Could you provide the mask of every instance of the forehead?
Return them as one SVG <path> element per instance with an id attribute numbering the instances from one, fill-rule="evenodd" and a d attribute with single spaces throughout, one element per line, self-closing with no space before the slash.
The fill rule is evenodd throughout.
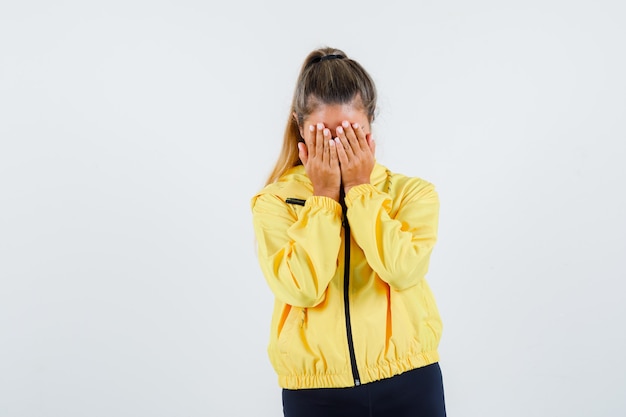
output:
<path id="1" fill-rule="evenodd" d="M 340 125 L 342 121 L 346 120 L 350 122 L 357 122 L 363 126 L 368 125 L 368 119 L 367 115 L 361 106 L 356 106 L 350 102 L 346 104 L 319 104 L 309 116 L 305 118 L 305 122 L 313 124 L 318 123 L 323 123 L 330 128 L 335 127 Z"/>

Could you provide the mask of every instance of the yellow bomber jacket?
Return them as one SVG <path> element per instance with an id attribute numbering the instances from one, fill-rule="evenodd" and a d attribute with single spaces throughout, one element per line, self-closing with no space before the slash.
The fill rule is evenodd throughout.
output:
<path id="1" fill-rule="evenodd" d="M 421 179 L 393 173 L 377 162 L 371 176 L 371 183 L 353 187 L 345 197 L 345 210 L 333 199 L 312 195 L 312 185 L 302 165 L 292 168 L 277 181 L 267 186 L 251 199 L 251 208 L 260 267 L 275 298 L 268 349 L 270 361 L 278 376 L 278 385 L 291 389 L 349 387 L 390 377 L 403 372 L 437 362 L 442 325 L 433 295 L 425 279 L 431 254 L 437 238 L 439 200 L 433 184 Z"/>

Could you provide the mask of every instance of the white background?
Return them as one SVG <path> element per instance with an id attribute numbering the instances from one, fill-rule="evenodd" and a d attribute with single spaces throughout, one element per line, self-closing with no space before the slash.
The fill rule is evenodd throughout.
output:
<path id="1" fill-rule="evenodd" d="M 436 184 L 441 200 L 440 234 L 428 278 L 437 298 L 445 327 L 440 349 L 449 416 L 618 416 L 626 414 L 625 306 L 626 208 L 624 185 L 626 178 L 626 6 L 620 0 L 570 1 L 326 1 L 175 1 L 39 2 L 2 0 L 0 8 L 0 417 L 281 416 L 280 391 L 266 354 L 272 298 L 256 262 L 249 199 L 262 185 L 279 152 L 297 72 L 311 49 L 330 44 L 361 62 L 375 79 L 380 93 L 379 116 L 375 125 L 379 161 L 397 172 L 421 177 Z"/>

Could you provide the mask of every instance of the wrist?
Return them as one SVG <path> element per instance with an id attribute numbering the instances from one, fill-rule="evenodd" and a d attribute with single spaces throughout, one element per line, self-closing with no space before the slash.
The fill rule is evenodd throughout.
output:
<path id="1" fill-rule="evenodd" d="M 369 179 L 368 181 L 354 182 L 356 183 L 348 184 L 344 185 L 344 194 L 347 195 L 350 190 L 354 187 L 360 185 L 366 184 L 370 184 L 370 183 Z"/>
<path id="2" fill-rule="evenodd" d="M 321 196 L 330 198 L 336 201 L 337 202 L 339 202 L 339 190 L 334 190 L 336 191 L 330 190 L 314 190 L 313 195 L 316 196 Z"/>

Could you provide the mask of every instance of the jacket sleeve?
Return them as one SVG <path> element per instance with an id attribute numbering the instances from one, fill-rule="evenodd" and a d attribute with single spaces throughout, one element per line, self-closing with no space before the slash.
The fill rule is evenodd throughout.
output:
<path id="1" fill-rule="evenodd" d="M 335 274 L 341 241 L 341 206 L 335 201 L 327 197 L 315 196 L 309 197 L 297 216 L 292 208 L 279 197 L 271 194 L 261 194 L 252 199 L 253 224 L 257 243 L 257 254 L 261 269 L 272 291 L 277 299 L 289 305 L 300 307 L 313 307 L 323 302 L 328 284 Z"/>
<path id="2" fill-rule="evenodd" d="M 378 276 L 396 290 L 402 290 L 417 284 L 427 273 L 431 253 L 437 238 L 439 207 L 439 199 L 433 185 L 426 182 L 421 184 L 411 180 L 405 185 L 399 206 L 392 216 L 392 202 L 390 196 L 369 184 L 363 184 L 352 188 L 346 196 L 347 215 L 353 237 L 364 253 L 368 263 Z"/>

